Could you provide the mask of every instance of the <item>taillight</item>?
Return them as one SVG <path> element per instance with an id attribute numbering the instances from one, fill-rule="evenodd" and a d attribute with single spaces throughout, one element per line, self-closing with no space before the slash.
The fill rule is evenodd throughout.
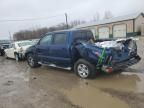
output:
<path id="1" fill-rule="evenodd" d="M 102 70 L 107 73 L 112 73 L 113 72 L 113 68 L 111 67 L 104 66 L 103 65 Z"/>
<path id="2" fill-rule="evenodd" d="M 112 67 L 108 67 L 108 69 L 107 67 L 105 71 L 108 73 L 112 73 L 113 71 Z"/>

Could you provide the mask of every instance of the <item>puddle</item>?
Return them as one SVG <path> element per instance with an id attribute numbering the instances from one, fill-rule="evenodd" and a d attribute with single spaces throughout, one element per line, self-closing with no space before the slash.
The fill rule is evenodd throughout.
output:
<path id="1" fill-rule="evenodd" d="M 88 86 L 84 85 L 84 86 L 77 87 L 70 89 L 72 90 L 66 91 L 65 92 L 66 98 L 74 104 L 79 106 L 83 108 L 129 108 L 128 104 L 127 104 L 123 101 L 122 101 L 119 99 L 115 97 L 113 97 L 107 93 L 103 92 L 98 89 Z"/>
<path id="2" fill-rule="evenodd" d="M 124 72 L 120 74 L 116 74 L 110 75 L 100 76 L 93 80 L 86 80 L 80 79 L 77 84 L 70 89 L 66 90 L 67 89 L 61 89 L 62 93 L 64 93 L 66 97 L 70 102 L 83 108 L 97 108 L 95 107 L 102 108 L 127 108 L 131 107 L 131 106 L 128 105 L 132 105 L 132 107 L 132 108 L 136 105 L 139 106 L 139 105 L 137 101 L 135 101 L 134 105 L 131 97 L 135 97 L 140 100 L 142 100 L 141 99 L 140 95 L 135 95 L 139 93 L 144 93 L 144 74 L 142 73 L 137 74 L 137 73 Z M 109 91 L 110 89 L 111 93 L 107 92 L 107 90 Z M 120 98 L 118 98 L 122 95 L 124 97 Z M 126 97 L 126 99 L 122 99 L 124 98 L 125 95 Z M 144 96 L 143 94 L 142 98 Z M 141 101 L 139 102 L 140 104 L 141 102 Z M 115 91 L 117 92 L 112 92 Z M 120 96 L 118 95 L 119 94 L 120 94 Z"/>
<path id="3" fill-rule="evenodd" d="M 144 85 L 143 87 L 144 83 L 144 74 L 142 73 L 135 73 L 125 72 L 121 74 L 129 76 L 135 75 L 140 79 L 136 80 L 136 89 L 133 90 L 133 92 L 140 93 L 144 93 Z"/>
<path id="4" fill-rule="evenodd" d="M 140 80 L 138 76 L 136 75 L 127 76 L 129 75 L 114 74 L 116 75 L 110 75 L 97 78 L 94 80 L 88 80 L 86 81 L 89 85 L 93 87 L 100 88 L 100 89 L 103 88 L 109 88 L 121 91 L 136 91 L 137 81 L 138 81 Z"/>

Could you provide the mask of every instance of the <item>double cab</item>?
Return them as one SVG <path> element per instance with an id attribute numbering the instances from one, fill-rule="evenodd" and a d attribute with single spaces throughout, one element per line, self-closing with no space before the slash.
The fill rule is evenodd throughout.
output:
<path id="1" fill-rule="evenodd" d="M 116 41 L 115 40 L 107 42 L 103 41 L 99 42 L 94 40 L 94 36 L 90 30 L 65 30 L 61 31 L 51 32 L 46 34 L 41 38 L 37 44 L 30 47 L 26 50 L 26 53 L 27 61 L 30 67 L 35 68 L 33 67 L 38 67 L 44 64 L 44 65 L 48 65 L 58 67 L 70 69 L 74 70 L 74 71 L 79 77 L 84 78 L 91 78 L 96 76 L 96 74 L 102 71 L 109 73 L 113 72 L 117 70 L 127 68 L 127 67 L 136 64 L 139 60 L 140 62 L 140 58 L 137 54 L 137 49 L 136 42 L 132 39 L 127 39 Z M 113 43 L 115 45 L 110 46 L 109 47 L 109 43 Z M 106 45 L 104 47 L 102 43 Z"/>

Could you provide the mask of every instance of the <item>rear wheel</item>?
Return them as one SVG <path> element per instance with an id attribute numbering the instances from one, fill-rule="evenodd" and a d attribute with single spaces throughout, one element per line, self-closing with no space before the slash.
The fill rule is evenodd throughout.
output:
<path id="1" fill-rule="evenodd" d="M 80 77 L 84 79 L 89 78 L 94 78 L 95 77 L 97 72 L 95 66 L 89 62 L 83 59 L 81 59 L 77 61 L 74 66 L 74 70 L 76 74 Z"/>
<path id="2" fill-rule="evenodd" d="M 28 54 L 27 57 L 27 61 L 29 66 L 33 68 L 41 66 L 39 65 L 41 64 L 37 64 L 39 63 L 34 59 L 33 54 Z"/>
<path id="3" fill-rule="evenodd" d="M 0 51 L 0 56 L 4 56 L 4 51 Z"/>

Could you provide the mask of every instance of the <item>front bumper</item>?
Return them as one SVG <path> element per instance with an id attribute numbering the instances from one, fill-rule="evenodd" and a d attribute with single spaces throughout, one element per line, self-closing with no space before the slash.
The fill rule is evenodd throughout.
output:
<path id="1" fill-rule="evenodd" d="M 20 59 L 25 59 L 25 53 L 18 53 Z"/>
<path id="2" fill-rule="evenodd" d="M 137 55 L 138 56 L 135 56 L 127 60 L 117 63 L 116 63 L 111 66 L 104 66 L 103 65 L 102 70 L 108 73 L 110 73 L 117 70 L 124 69 L 137 63 L 142 59 Z"/>

